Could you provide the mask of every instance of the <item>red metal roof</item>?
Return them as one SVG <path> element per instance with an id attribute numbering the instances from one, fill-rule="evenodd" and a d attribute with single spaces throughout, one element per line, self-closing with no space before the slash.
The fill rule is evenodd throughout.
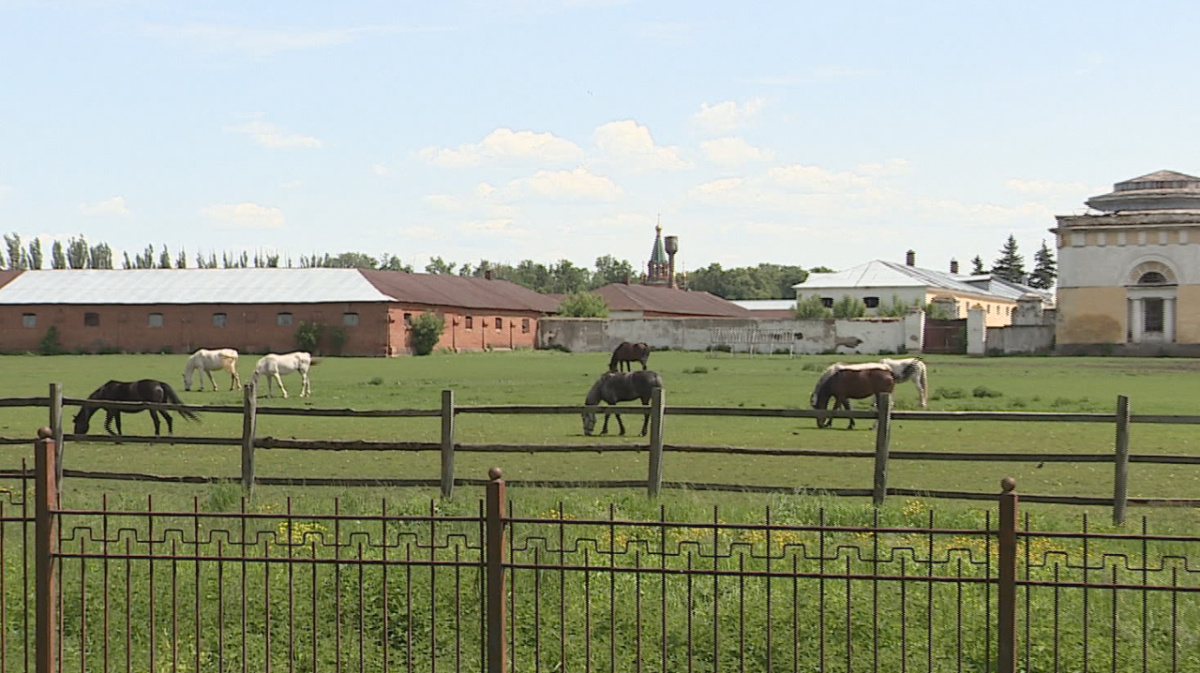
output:
<path id="1" fill-rule="evenodd" d="M 611 284 L 592 291 L 606 299 L 611 311 L 634 311 L 681 316 L 755 318 L 754 313 L 715 295 L 705 292 L 696 292 L 659 286 Z"/>
<path id="2" fill-rule="evenodd" d="M 398 302 L 432 306 L 554 313 L 559 303 L 552 298 L 511 282 L 442 274 L 420 274 L 397 271 L 360 270 L 364 278 L 381 292 L 390 296 Z"/>

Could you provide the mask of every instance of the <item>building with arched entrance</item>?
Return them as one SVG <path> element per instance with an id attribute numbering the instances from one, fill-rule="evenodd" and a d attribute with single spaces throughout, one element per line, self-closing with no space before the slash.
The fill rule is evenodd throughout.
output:
<path id="1" fill-rule="evenodd" d="M 1115 184 L 1113 192 L 1089 198 L 1086 203 L 1093 213 L 1056 217 L 1058 269 L 1056 344 L 1059 354 L 1200 355 L 1200 178 L 1171 171 L 1161 171 Z"/>

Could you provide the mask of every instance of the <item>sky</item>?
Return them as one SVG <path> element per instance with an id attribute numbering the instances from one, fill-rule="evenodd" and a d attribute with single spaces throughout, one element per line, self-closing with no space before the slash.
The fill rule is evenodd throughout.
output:
<path id="1" fill-rule="evenodd" d="M 1120 181 L 1163 169 L 1200 174 L 1200 92 L 1194 30 L 1200 23 L 1200 2 L 1158 2 L 704 2 L 697 0 L 514 0 L 414 2 L 179 2 L 124 0 L 0 0 L 0 232 L 50 245 L 79 236 L 134 257 L 149 245 L 174 255 L 276 254 L 298 266 L 300 256 L 349 252 L 394 256 L 421 271 L 434 256 L 452 263 L 570 262 L 590 268 L 602 254 L 646 268 L 657 224 L 679 239 L 678 269 L 769 263 L 843 269 L 875 259 L 902 262 L 911 248 L 919 266 L 944 270 L 980 256 L 989 267 L 1011 234 L 1030 268 L 1043 240 L 1053 249 L 1055 216 L 1085 213 L 1084 202 Z"/>

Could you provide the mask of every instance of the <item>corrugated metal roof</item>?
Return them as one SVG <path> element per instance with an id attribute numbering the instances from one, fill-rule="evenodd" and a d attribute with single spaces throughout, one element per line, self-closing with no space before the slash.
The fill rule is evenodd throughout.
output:
<path id="1" fill-rule="evenodd" d="M 109 304 L 130 305 L 153 304 L 254 304 L 277 303 L 378 302 L 388 302 L 392 299 L 372 285 L 355 269 L 312 268 L 308 269 L 264 268 L 238 269 L 42 270 L 22 272 L 10 282 L 0 287 L 0 304 Z"/>
<path id="2" fill-rule="evenodd" d="M 1054 296 L 1052 292 L 1010 282 L 990 274 L 964 276 L 879 260 L 874 260 L 844 271 L 832 273 L 810 274 L 805 282 L 794 286 L 798 293 L 819 289 L 921 287 L 929 289 L 940 289 L 976 295 L 989 295 L 1013 301 L 1027 293 L 1038 294 L 1048 304 L 1053 304 Z"/>
<path id="3" fill-rule="evenodd" d="M 754 317 L 752 313 L 729 301 L 706 292 L 689 291 L 660 286 L 611 284 L 592 291 L 606 299 L 612 311 L 646 311 L 687 316 L 734 317 L 745 318 Z"/>
<path id="4" fill-rule="evenodd" d="M 422 305 L 485 309 L 517 310 L 553 313 L 560 302 L 553 298 L 508 281 L 439 274 L 417 274 L 395 271 L 362 270 L 362 276 L 380 291 L 400 301 Z"/>

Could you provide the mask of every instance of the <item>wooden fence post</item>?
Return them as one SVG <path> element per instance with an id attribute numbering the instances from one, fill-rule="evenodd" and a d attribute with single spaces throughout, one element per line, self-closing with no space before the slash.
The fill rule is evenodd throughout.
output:
<path id="1" fill-rule="evenodd" d="M 997 673 L 1016 673 L 1017 642 L 1016 637 L 1017 558 L 1018 554 L 1016 531 L 1019 499 L 1015 489 L 1015 480 L 1009 476 L 1001 480 L 1002 492 L 999 497 L 998 568 L 997 633 Z"/>
<path id="2" fill-rule="evenodd" d="M 252 383 L 243 386 L 243 415 L 242 452 L 242 470 L 241 477 L 244 494 L 249 497 L 253 495 L 253 491 L 255 480 L 255 450 L 257 415 L 257 401 L 256 386 Z"/>
<path id="3" fill-rule="evenodd" d="M 58 551 L 59 535 L 57 510 L 59 506 L 57 476 L 57 448 L 52 438 L 53 430 L 47 426 L 38 430 L 38 439 L 35 444 L 35 522 L 36 624 L 36 658 L 35 669 L 36 673 L 55 673 L 58 669 Z"/>
<path id="4" fill-rule="evenodd" d="M 61 383 L 51 383 L 49 390 L 50 405 L 49 414 L 49 424 L 56 449 L 56 481 L 57 495 L 61 499 L 64 442 L 63 441 L 63 395 Z"/>
<path id="5" fill-rule="evenodd" d="M 892 394 L 880 394 L 875 427 L 876 431 L 874 476 L 873 485 L 873 502 L 875 506 L 882 506 L 885 500 L 887 485 L 887 474 L 890 446 L 890 422 L 893 404 Z"/>
<path id="6" fill-rule="evenodd" d="M 664 393 L 662 387 L 655 387 L 652 391 L 649 436 L 648 494 L 653 497 L 658 495 L 661 489 L 663 473 L 663 453 L 664 439 L 663 435 L 665 406 Z"/>
<path id="7" fill-rule="evenodd" d="M 454 395 L 453 390 L 442 390 L 441 405 L 441 494 L 444 499 L 453 497 L 454 481 L 455 435 L 455 422 Z"/>
<path id="8" fill-rule="evenodd" d="M 1129 467 L 1129 447 L 1131 414 L 1129 397 L 1121 395 L 1117 398 L 1114 473 L 1113 521 L 1117 525 L 1124 524 L 1126 517 Z"/>
<path id="9" fill-rule="evenodd" d="M 487 645 L 486 652 L 488 673 L 507 673 L 507 594 L 505 568 L 505 555 L 506 551 L 505 528 L 506 487 L 501 468 L 495 466 L 489 470 L 489 482 L 486 493 L 486 573 Z"/>

